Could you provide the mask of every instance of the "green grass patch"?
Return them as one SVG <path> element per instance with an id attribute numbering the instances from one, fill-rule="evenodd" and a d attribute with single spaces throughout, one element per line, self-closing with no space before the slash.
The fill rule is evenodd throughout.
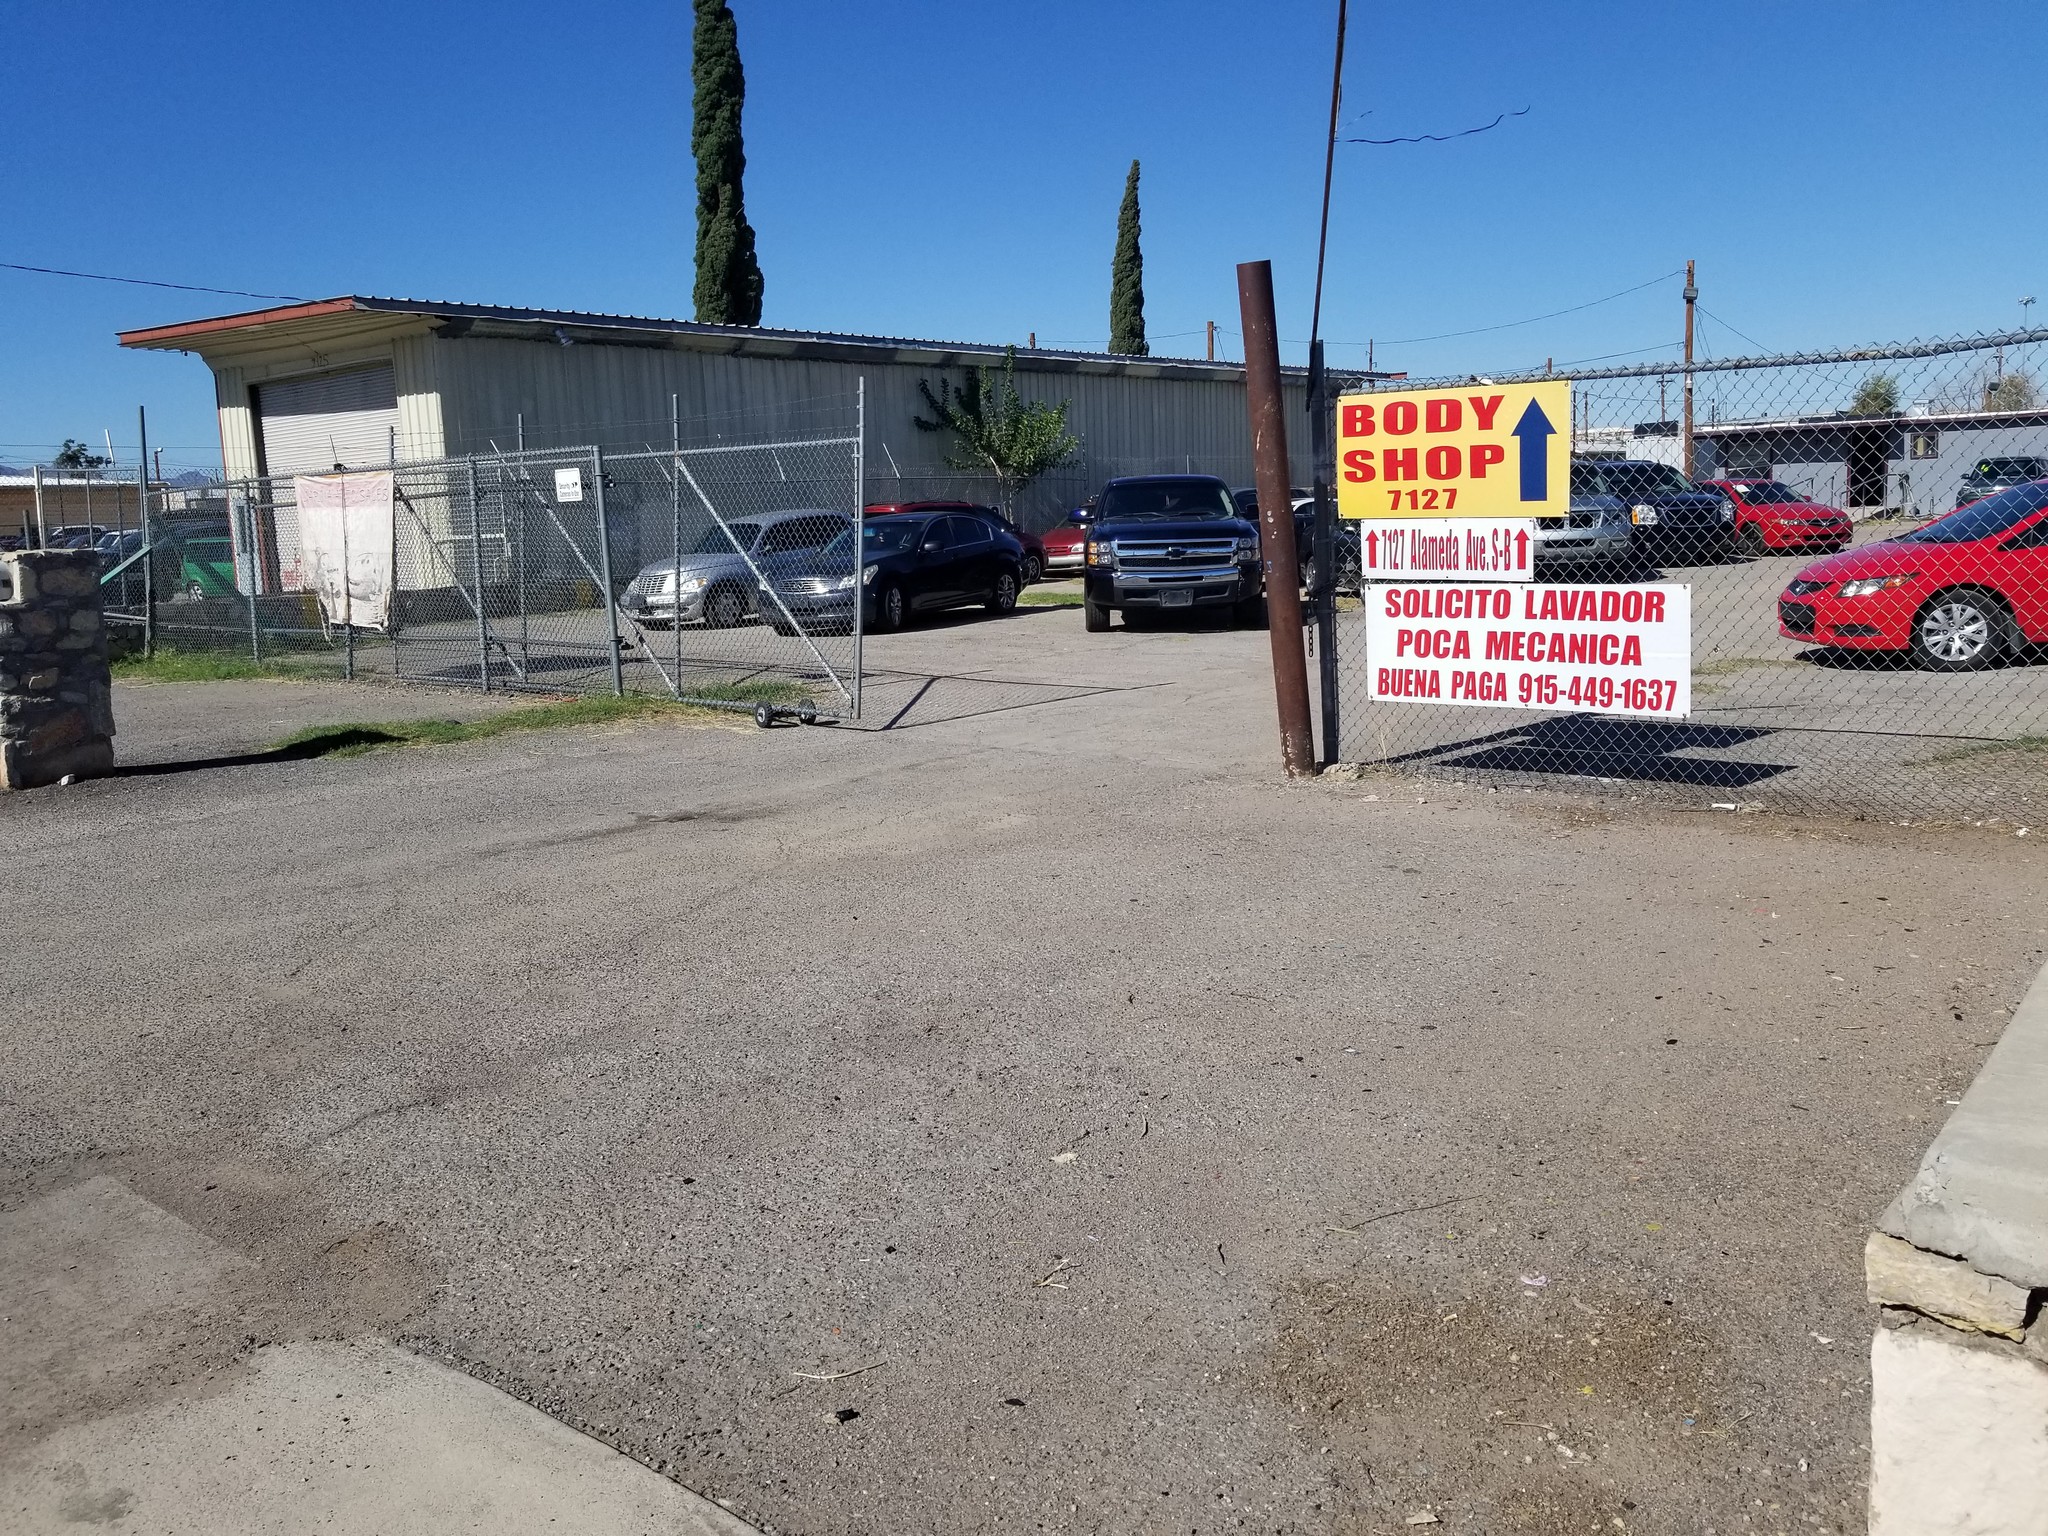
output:
<path id="1" fill-rule="evenodd" d="M 2004 753 L 2039 753 L 2048 749 L 2048 736 L 2029 735 L 2005 740 L 1966 743 L 1936 754 L 1912 760 L 1911 766 L 1939 765 Z"/>
<path id="2" fill-rule="evenodd" d="M 170 683 L 206 682 L 305 676 L 314 668 L 310 661 L 293 666 L 288 658 L 257 662 L 246 656 L 223 652 L 189 651 L 159 645 L 154 656 L 144 656 L 139 652 L 112 661 L 112 675 L 117 679 L 141 682 Z"/>
<path id="3" fill-rule="evenodd" d="M 276 742 L 268 750 L 280 758 L 299 759 L 334 756 L 357 756 L 394 747 L 450 745 L 489 739 L 513 733 L 661 719 L 702 721 L 718 717 L 712 709 L 653 696 L 579 698 L 519 707 L 473 720 L 429 719 L 368 723 L 356 722 L 305 728 Z"/>
<path id="4" fill-rule="evenodd" d="M 1695 663 L 1692 676 L 1696 679 L 1731 675 L 1758 668 L 1792 668 L 1809 666 L 1807 662 L 1792 658 L 1734 657 Z"/>
<path id="5" fill-rule="evenodd" d="M 793 707 L 812 697 L 810 690 L 800 684 L 786 681 L 759 680 L 740 683 L 689 688 L 689 698 L 750 706 L 760 702 Z"/>
<path id="6" fill-rule="evenodd" d="M 1081 593 L 1037 592 L 1027 590 L 1019 594 L 1018 601 L 1019 606 L 1045 607 L 1079 607 L 1083 605 L 1084 599 Z"/>

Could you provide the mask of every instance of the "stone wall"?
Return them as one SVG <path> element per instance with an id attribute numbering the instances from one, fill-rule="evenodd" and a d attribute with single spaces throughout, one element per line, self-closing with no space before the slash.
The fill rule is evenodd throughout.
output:
<path id="1" fill-rule="evenodd" d="M 98 557 L 93 550 L 31 550 L 0 552 L 0 789 L 23 789 L 108 771 L 113 766 L 113 721 L 108 650 L 101 614 Z"/>

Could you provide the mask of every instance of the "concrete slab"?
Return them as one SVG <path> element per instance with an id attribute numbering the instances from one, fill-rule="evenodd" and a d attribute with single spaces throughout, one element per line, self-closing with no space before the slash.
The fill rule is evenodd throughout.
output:
<path id="1" fill-rule="evenodd" d="M 1992 1053 L 1923 1157 L 1915 1176 L 1889 1205 L 1880 1222 L 1881 1229 L 1918 1247 L 1966 1260 L 1975 1269 L 2030 1289 L 2048 1288 L 2048 1117 L 2041 1112 L 2048 1099 L 2048 971 L 2031 985 Z"/>
<path id="2" fill-rule="evenodd" d="M 2010 1347 L 1931 1325 L 1878 1330 L 1872 1350 L 1872 1475 L 1869 1530 L 1872 1536 L 2038 1536 L 2048 1504 L 2048 1369 Z"/>
<path id="3" fill-rule="evenodd" d="M 158 1379 L 149 1368 L 184 1320 L 216 1303 L 223 1288 L 250 1283 L 254 1266 L 107 1176 L 94 1177 L 0 1216 L 0 1321 L 7 1423 L 0 1468 L 0 1529 L 50 1534 L 86 1525 L 115 1530 L 255 1536 L 318 1528 L 342 1533 L 537 1532 L 743 1536 L 755 1528 L 663 1476 L 479 1381 L 378 1339 L 289 1343 L 253 1352 L 225 1371 Z M 132 1405 L 105 1409 L 110 1391 Z"/>

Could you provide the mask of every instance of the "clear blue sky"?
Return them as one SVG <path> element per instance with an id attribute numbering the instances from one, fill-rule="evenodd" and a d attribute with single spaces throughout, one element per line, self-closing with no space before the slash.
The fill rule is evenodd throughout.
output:
<path id="1" fill-rule="evenodd" d="M 1340 146 L 1324 331 L 1335 342 L 1382 338 L 1379 363 L 1427 374 L 1583 359 L 1675 344 L 1681 315 L 1677 279 L 1557 320 L 1437 342 L 1392 343 L 1561 310 L 1700 263 L 1705 346 L 1723 354 L 1817 346 L 2016 325 L 2021 294 L 2048 293 L 2047 129 L 2035 86 L 2048 20 L 2040 0 L 1777 0 L 1745 4 L 1470 0 L 1452 5 L 1355 4 L 1343 131 L 1373 137 L 1450 132 L 1528 106 L 1494 131 L 1443 145 Z M 0 103 L 6 174 L 0 260 L 302 296 L 364 293 L 688 317 L 692 250 L 688 4 L 646 3 L 103 3 L 16 0 L 6 8 L 12 70 Z M 766 278 L 766 324 L 891 335 L 1102 346 L 1115 211 L 1130 158 L 1142 159 L 1148 324 L 1157 350 L 1200 354 L 1205 319 L 1236 330 L 1234 263 L 1274 260 L 1284 337 L 1306 336 L 1334 0 L 1045 0 L 1028 6 L 921 0 L 734 0 L 748 79 L 746 192 Z M 0 463 L 37 458 L 65 436 L 133 443 L 138 402 L 173 462 L 217 459 L 209 375 L 198 359 L 119 352 L 115 330 L 253 306 L 250 301 L 0 272 Z"/>

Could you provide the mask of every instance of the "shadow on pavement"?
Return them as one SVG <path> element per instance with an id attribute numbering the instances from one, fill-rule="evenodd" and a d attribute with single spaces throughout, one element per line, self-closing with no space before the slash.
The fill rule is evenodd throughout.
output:
<path id="1" fill-rule="evenodd" d="M 1774 734 L 1768 728 L 1689 724 L 1574 716 L 1539 721 L 1529 725 L 1381 759 L 1380 766 L 1432 763 L 1440 766 L 1493 772 L 1564 775 L 1729 788 L 1745 787 L 1793 770 L 1794 764 L 1732 761 L 1680 756 L 1686 750 L 1732 748 Z"/>

